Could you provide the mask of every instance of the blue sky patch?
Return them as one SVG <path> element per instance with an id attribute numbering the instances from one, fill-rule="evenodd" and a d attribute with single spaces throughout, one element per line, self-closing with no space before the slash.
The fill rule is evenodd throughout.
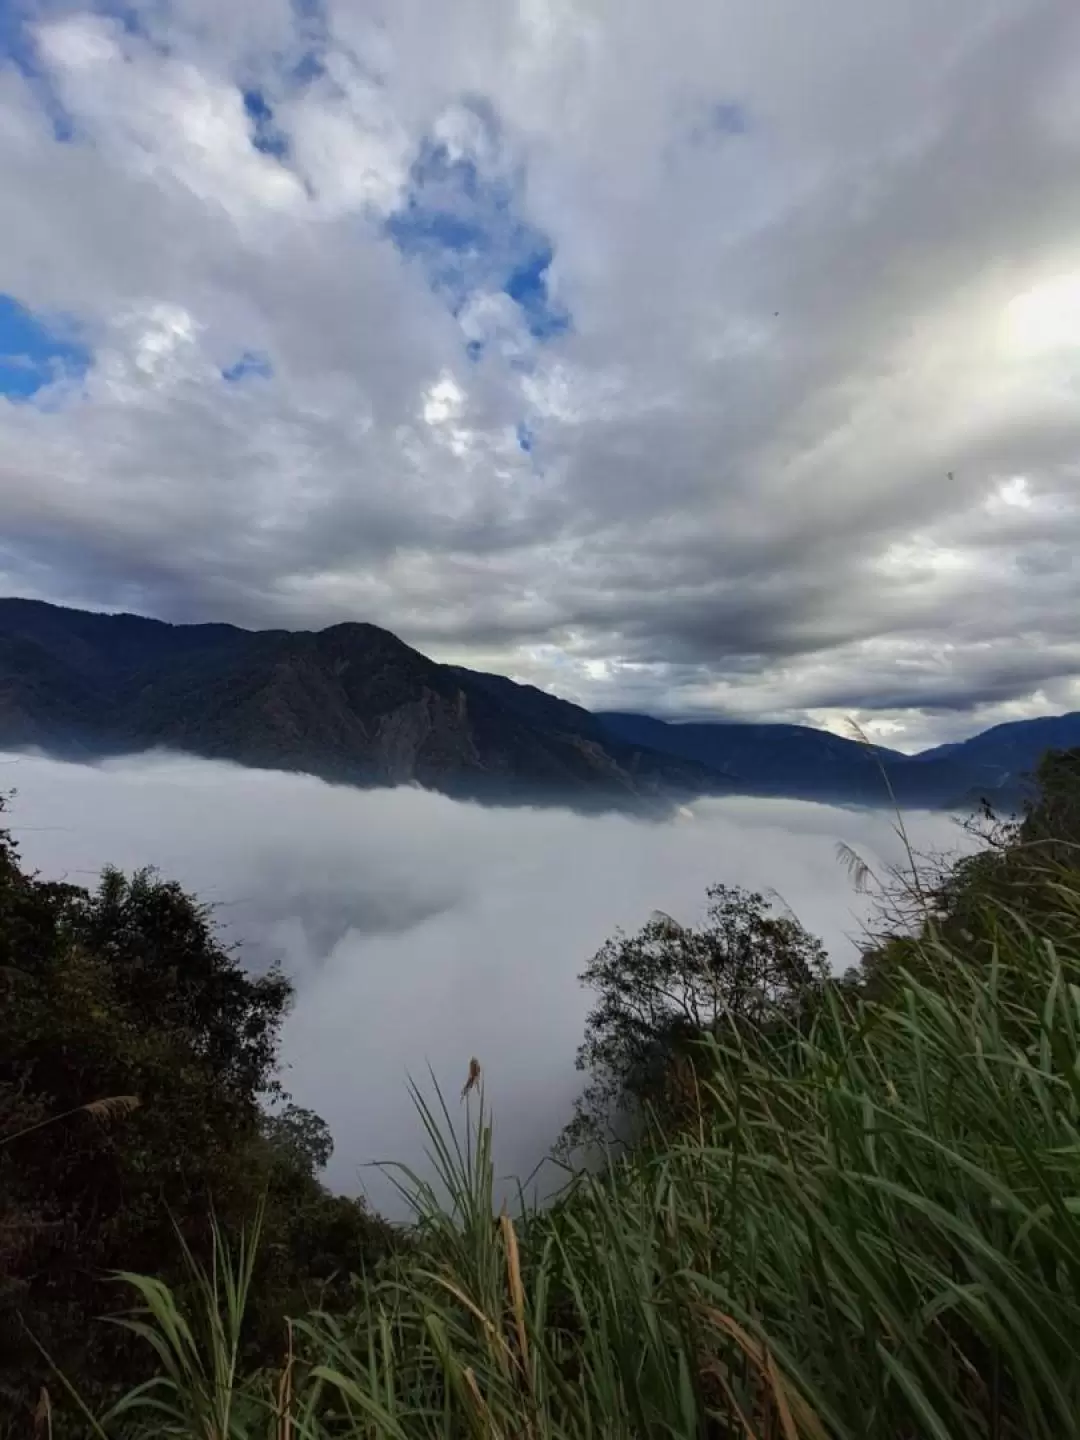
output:
<path id="1" fill-rule="evenodd" d="M 551 295 L 548 272 L 555 252 L 548 236 L 524 217 L 524 183 L 520 170 L 492 164 L 489 159 L 450 147 L 432 136 L 423 141 L 410 170 L 410 182 L 404 204 L 386 221 L 386 232 L 403 255 L 421 264 L 432 287 L 457 315 L 475 295 L 503 292 L 515 302 L 531 335 L 545 341 L 571 328 L 571 315 Z M 499 123 L 485 102 L 473 102 L 466 107 L 484 136 L 484 152 L 500 153 Z M 483 344 L 473 336 L 467 348 L 471 358 L 479 359 Z"/>
<path id="2" fill-rule="evenodd" d="M 286 158 L 289 148 L 288 137 L 275 122 L 273 110 L 260 89 L 253 88 L 242 91 L 244 108 L 251 122 L 253 147 L 278 159 Z"/>
<path id="3" fill-rule="evenodd" d="M 547 274 L 554 253 L 550 245 L 544 243 L 539 245 L 516 266 L 504 286 L 505 291 L 523 310 L 531 335 L 544 341 L 569 329 L 570 319 L 568 312 L 552 304 L 548 289 Z"/>
<path id="4" fill-rule="evenodd" d="M 272 364 L 266 355 L 258 352 L 246 351 L 233 364 L 222 369 L 222 376 L 228 383 L 237 383 L 248 378 L 271 378 L 273 374 Z"/>
<path id="5" fill-rule="evenodd" d="M 91 353 L 73 337 L 68 326 L 63 321 L 50 323 L 22 306 L 11 296 L 0 294 L 0 395 L 17 400 L 28 400 L 44 387 L 58 380 L 81 378 L 90 366 Z"/>

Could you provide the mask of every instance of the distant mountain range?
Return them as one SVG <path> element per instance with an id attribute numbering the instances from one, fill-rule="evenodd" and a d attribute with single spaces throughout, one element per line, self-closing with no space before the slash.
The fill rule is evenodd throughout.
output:
<path id="1" fill-rule="evenodd" d="M 1001 724 L 962 742 L 937 747 L 911 756 L 808 727 L 781 724 L 705 723 L 671 723 L 636 714 L 610 713 L 598 715 L 610 733 L 627 742 L 645 745 L 725 772 L 734 792 L 876 806 L 891 805 L 969 811 L 985 798 L 1003 813 L 1017 809 L 1030 790 L 1028 781 L 1045 751 L 1080 746 L 1080 713 Z"/>
<path id="2" fill-rule="evenodd" d="M 253 766 L 309 773 L 332 781 L 370 787 L 414 783 L 454 796 L 492 803 L 565 804 L 581 809 L 628 809 L 648 812 L 701 795 L 755 794 L 870 805 L 889 803 L 889 789 L 902 804 L 961 809 L 985 795 L 1003 808 L 1014 806 L 1043 750 L 1080 745 L 1080 714 L 1001 725 L 969 740 L 908 757 L 811 728 L 791 725 L 667 722 L 638 714 L 598 714 L 504 677 L 435 663 L 377 626 L 345 623 L 316 632 L 248 631 L 225 625 L 174 625 L 131 615 L 101 615 L 20 599 L 0 599 L 0 747 L 88 759 L 161 747 Z"/>

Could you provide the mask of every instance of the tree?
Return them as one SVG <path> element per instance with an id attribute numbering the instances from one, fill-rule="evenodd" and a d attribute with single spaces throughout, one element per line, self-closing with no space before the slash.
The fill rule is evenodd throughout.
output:
<path id="1" fill-rule="evenodd" d="M 590 1078 L 560 1145 L 565 1152 L 596 1139 L 622 1135 L 640 1117 L 643 1107 L 659 1104 L 675 1058 L 706 1036 L 720 1034 L 727 1026 L 762 1027 L 794 1012 L 798 999 L 826 973 L 825 950 L 792 916 L 775 915 L 762 894 L 718 884 L 709 889 L 705 924 L 700 928 L 685 927 L 658 911 L 635 936 L 617 932 L 592 959 L 579 980 L 599 996 L 586 1021 L 585 1037 L 576 1063 Z"/>
<path id="2" fill-rule="evenodd" d="M 179 1233 L 197 1257 L 208 1254 L 211 1212 L 226 1231 L 239 1229 L 266 1196 L 263 1267 L 256 1281 L 253 1331 L 268 1348 L 283 1343 L 283 1313 L 296 1300 L 374 1261 L 389 1237 L 359 1202 L 329 1195 L 315 1177 L 330 1153 L 329 1134 L 318 1116 L 293 1105 L 269 1121 L 262 1104 L 268 1098 L 284 1101 L 277 1075 L 278 1040 L 292 992 L 284 975 L 247 973 L 217 937 L 208 911 L 177 886 L 146 870 L 129 877 L 107 870 L 95 892 L 48 884 L 22 871 L 11 836 L 0 830 L 0 1416 L 17 1416 L 15 1434 L 24 1432 L 26 1410 L 49 1375 L 39 1344 L 92 1401 L 136 1380 L 147 1356 L 121 1328 L 96 1322 L 128 1304 L 121 1288 L 108 1278 L 118 1268 L 181 1277 Z"/>
<path id="3" fill-rule="evenodd" d="M 1043 756 L 1036 774 L 1037 794 L 1025 807 L 1024 817 L 1016 833 L 1017 844 L 1036 851 L 1037 862 L 1075 870 L 1080 867 L 1080 748 L 1066 751 L 1048 751 Z"/>
<path id="4" fill-rule="evenodd" d="M 328 1126 L 322 1118 L 310 1109 L 289 1102 L 280 1111 L 265 1115 L 263 1126 L 265 1136 L 297 1169 L 314 1176 L 326 1167 L 333 1153 L 333 1140 Z"/>
<path id="5" fill-rule="evenodd" d="M 218 1089 L 253 1106 L 260 1097 L 278 1092 L 277 1053 L 280 1028 L 292 999 L 290 982 L 278 972 L 253 977 L 217 939 L 209 910 L 187 895 L 177 883 L 160 879 L 152 869 L 139 870 L 129 879 L 112 867 L 105 869 L 96 892 L 71 913 L 72 938 L 103 959 L 124 990 L 128 1004 L 158 1030 L 181 1037 L 204 1062 Z"/>

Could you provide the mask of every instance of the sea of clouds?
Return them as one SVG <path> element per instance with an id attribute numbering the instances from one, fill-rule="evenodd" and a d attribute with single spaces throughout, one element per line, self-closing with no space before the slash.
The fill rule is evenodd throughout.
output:
<path id="1" fill-rule="evenodd" d="M 455 1111 L 471 1055 L 480 1058 L 494 1121 L 499 1174 L 527 1177 L 544 1157 L 569 1115 L 583 1079 L 573 1065 L 590 999 L 576 980 L 588 959 L 617 927 L 634 930 L 658 907 L 688 924 L 701 919 L 708 884 L 718 881 L 771 891 L 825 942 L 835 969 L 851 963 L 867 908 L 835 854 L 841 841 L 882 869 L 903 854 L 889 815 L 793 801 L 743 798 L 703 801 L 667 824 L 616 816 L 586 817 L 560 810 L 488 809 L 411 788 L 363 792 L 303 776 L 254 770 L 177 755 L 149 754 L 88 766 L 25 755 L 0 757 L 0 791 L 10 796 L 8 818 L 26 863 L 49 877 L 90 885 L 107 862 L 128 870 L 151 864 L 214 906 L 223 934 L 253 969 L 280 962 L 295 984 L 296 1003 L 284 1029 L 285 1084 L 297 1102 L 317 1110 L 330 1124 L 337 1146 L 325 1178 L 335 1189 L 363 1193 L 388 1214 L 402 1213 L 393 1185 L 372 1162 L 399 1161 L 429 1175 L 424 1137 L 407 1090 L 410 1076 L 430 1091 L 429 1066 Z M 923 850 L 958 849 L 965 837 L 944 815 L 905 816 L 910 837 Z"/>

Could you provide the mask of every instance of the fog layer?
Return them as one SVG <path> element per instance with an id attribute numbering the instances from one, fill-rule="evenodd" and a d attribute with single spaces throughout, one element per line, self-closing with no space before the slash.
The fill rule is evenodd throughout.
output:
<path id="1" fill-rule="evenodd" d="M 298 1103 L 315 1108 L 331 1125 L 336 1147 L 326 1178 L 334 1188 L 364 1193 L 389 1213 L 401 1213 L 389 1181 L 370 1162 L 396 1159 L 426 1172 L 422 1133 L 407 1092 L 408 1076 L 428 1085 L 429 1065 L 455 1108 L 471 1055 L 479 1056 L 496 1122 L 496 1156 L 501 1174 L 527 1175 L 552 1145 L 581 1087 L 573 1062 L 590 999 L 575 977 L 615 928 L 635 929 L 658 907 L 691 924 L 702 916 L 706 887 L 715 880 L 773 891 L 827 945 L 835 969 L 850 964 L 864 909 L 834 851 L 842 840 L 878 866 L 899 860 L 899 843 L 885 815 L 796 802 L 741 798 L 702 802 L 669 824 L 550 811 L 484 809 L 413 789 L 361 792 L 301 776 L 256 771 L 179 756 L 149 755 L 83 767 L 35 757 L 2 757 L 0 792 L 14 792 L 8 817 L 26 863 L 49 877 L 90 885 L 105 863 L 130 870 L 150 863 L 213 905 L 224 935 L 253 969 L 279 961 L 295 983 L 297 1001 L 284 1031 L 285 1084 Z M 955 848 L 962 837 L 945 816 L 906 816 L 909 832 L 921 848 Z"/>

